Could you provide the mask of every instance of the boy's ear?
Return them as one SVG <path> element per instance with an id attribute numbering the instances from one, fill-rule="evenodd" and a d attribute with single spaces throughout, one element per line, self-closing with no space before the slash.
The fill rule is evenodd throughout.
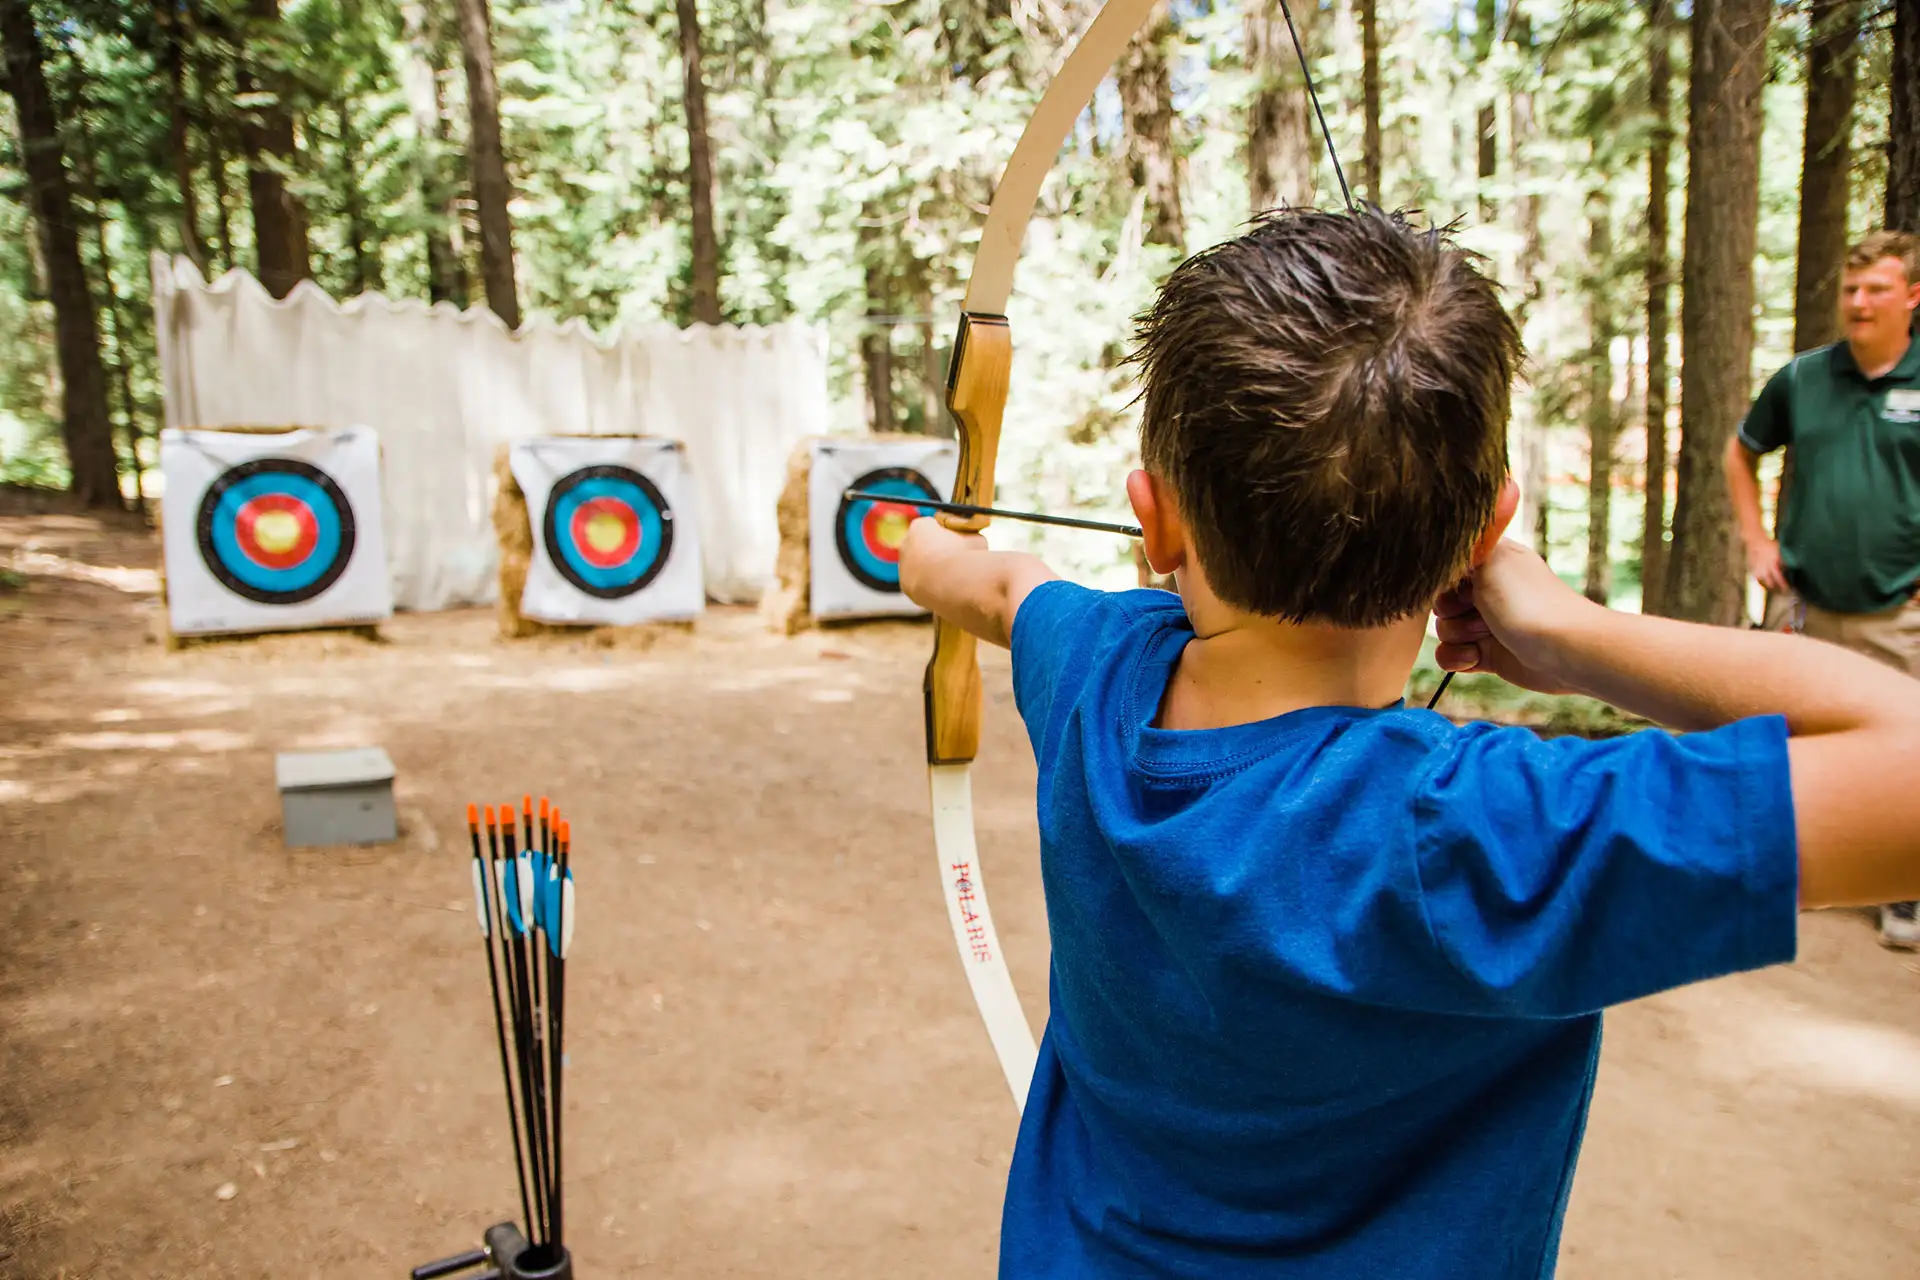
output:
<path id="1" fill-rule="evenodd" d="M 1474 546 L 1471 563 L 1476 568 L 1490 556 L 1505 534 L 1518 508 L 1520 497 L 1520 489 L 1510 473 L 1497 498 L 1493 518 Z"/>
<path id="2" fill-rule="evenodd" d="M 1127 477 L 1126 488 L 1137 521 L 1143 532 L 1143 551 L 1148 564 L 1154 573 L 1163 577 L 1173 574 L 1184 565 L 1187 555 L 1186 531 L 1171 489 L 1164 481 L 1144 470 L 1135 470 Z"/>

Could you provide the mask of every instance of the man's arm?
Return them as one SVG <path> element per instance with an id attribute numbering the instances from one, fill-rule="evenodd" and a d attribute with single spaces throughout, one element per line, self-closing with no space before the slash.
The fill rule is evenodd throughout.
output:
<path id="1" fill-rule="evenodd" d="M 1725 474 L 1738 527 L 1747 552 L 1749 571 L 1761 585 L 1771 590 L 1783 591 L 1788 589 L 1777 543 L 1765 528 L 1761 508 L 1761 493 L 1757 475 L 1758 454 L 1751 450 L 1737 434 L 1729 439 L 1723 458 Z"/>
<path id="2" fill-rule="evenodd" d="M 1753 402 L 1723 454 L 1723 467 L 1740 534 L 1746 549 L 1749 570 L 1756 581 L 1770 590 L 1784 591 L 1788 589 L 1777 543 L 1764 527 L 1757 471 L 1758 458 L 1793 441 L 1792 394 L 1795 366 L 1791 361 L 1770 377 Z"/>
<path id="3" fill-rule="evenodd" d="M 901 552 L 900 579 L 902 590 L 912 601 L 987 642 L 1010 648 L 1013 621 L 1021 603 L 1035 587 L 1058 576 L 1039 558 L 1030 554 L 990 550 L 980 534 L 957 532 L 926 516 L 913 520 Z"/>
<path id="4" fill-rule="evenodd" d="M 1804 909 L 1920 899 L 1920 681 L 1834 645 L 1799 637 L 1622 613 L 1594 604 L 1562 584 L 1531 549 L 1504 542 L 1463 587 L 1439 601 L 1439 664 L 1450 670 L 1489 670 L 1525 687 L 1572 689 L 1681 730 L 1711 729 L 1750 716 L 1783 714 L 1791 735 L 1788 752 L 1800 863 L 1800 904 Z"/>

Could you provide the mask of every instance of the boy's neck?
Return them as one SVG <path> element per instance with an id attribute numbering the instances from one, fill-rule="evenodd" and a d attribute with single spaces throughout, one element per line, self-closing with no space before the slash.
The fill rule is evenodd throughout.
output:
<path id="1" fill-rule="evenodd" d="M 1355 630 L 1320 624 L 1294 624 L 1243 613 L 1209 598 L 1195 599 L 1183 590 L 1196 638 L 1186 645 L 1168 682 L 1154 726 L 1174 730 L 1199 730 L 1257 722 L 1301 709 L 1320 706 L 1386 707 L 1401 698 L 1421 645 L 1426 620 L 1416 616 L 1390 626 Z"/>

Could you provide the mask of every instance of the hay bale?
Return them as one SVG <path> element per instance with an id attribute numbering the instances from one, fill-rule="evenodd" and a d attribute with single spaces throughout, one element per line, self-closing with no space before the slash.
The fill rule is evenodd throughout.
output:
<path id="1" fill-rule="evenodd" d="M 501 637 L 516 640 L 546 637 L 586 638 L 594 648 L 649 648 L 666 636 L 693 633 L 696 624 L 691 620 L 667 621 L 620 626 L 549 623 L 526 617 L 519 608 L 535 547 L 527 498 L 510 471 L 511 443 L 496 446 L 494 464 L 495 488 L 492 515 L 499 552 L 497 615 Z M 644 438 L 630 436 L 596 438 Z"/>
<path id="2" fill-rule="evenodd" d="M 164 505 L 163 501 L 152 505 L 158 587 L 158 610 L 153 621 L 153 636 L 166 652 L 177 652 L 190 647 L 249 641 L 261 636 L 321 632 L 342 633 L 375 643 L 383 643 L 383 635 L 377 623 L 317 624 L 309 627 L 267 631 L 204 633 L 183 636 L 173 632 L 170 625 L 164 538 Z M 225 425 L 217 427 L 182 427 L 182 431 L 200 431 L 248 435 L 282 435 L 315 428 L 296 425 Z"/>
<path id="3" fill-rule="evenodd" d="M 802 437 L 789 456 L 786 481 L 777 503 L 777 525 L 779 533 L 775 584 L 763 593 L 758 612 L 770 630 L 789 637 L 817 625 L 810 611 L 810 476 L 813 444 L 825 441 L 845 441 L 851 437 L 843 435 Z M 857 439 L 884 442 L 924 442 L 928 436 L 896 432 L 861 435 Z"/>

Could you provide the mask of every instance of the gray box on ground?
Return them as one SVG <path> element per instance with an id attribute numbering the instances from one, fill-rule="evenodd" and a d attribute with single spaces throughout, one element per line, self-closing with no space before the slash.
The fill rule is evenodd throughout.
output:
<path id="1" fill-rule="evenodd" d="M 393 794 L 394 766 L 384 749 L 374 748 L 277 754 L 276 777 L 282 800 L 285 843 L 290 847 L 391 842 L 397 838 L 397 820 Z"/>

